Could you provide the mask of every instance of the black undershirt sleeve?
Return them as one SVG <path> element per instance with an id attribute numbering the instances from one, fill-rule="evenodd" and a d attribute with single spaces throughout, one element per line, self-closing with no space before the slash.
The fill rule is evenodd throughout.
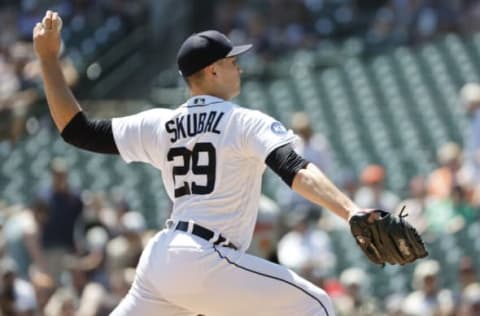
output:
<path id="1" fill-rule="evenodd" d="M 270 153 L 266 159 L 266 163 L 276 174 L 280 176 L 285 183 L 291 187 L 295 176 L 300 170 L 306 168 L 309 162 L 295 152 L 293 148 L 290 144 L 286 144 L 277 148 Z"/>
<path id="2" fill-rule="evenodd" d="M 65 127 L 61 133 L 62 138 L 68 143 L 79 148 L 98 153 L 111 154 L 120 154 L 114 140 L 111 120 L 89 120 L 82 111 L 79 111 Z"/>

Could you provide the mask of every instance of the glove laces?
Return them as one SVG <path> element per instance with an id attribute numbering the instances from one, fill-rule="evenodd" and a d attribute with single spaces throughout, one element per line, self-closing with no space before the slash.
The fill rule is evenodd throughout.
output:
<path id="1" fill-rule="evenodd" d="M 411 231 L 414 235 L 417 241 L 423 245 L 424 245 L 424 243 L 417 231 L 416 229 L 412 229 Z M 406 213 L 404 215 L 404 211 L 406 206 L 404 205 L 401 210 L 399 214 L 399 217 L 401 221 L 409 215 L 410 214 Z"/>

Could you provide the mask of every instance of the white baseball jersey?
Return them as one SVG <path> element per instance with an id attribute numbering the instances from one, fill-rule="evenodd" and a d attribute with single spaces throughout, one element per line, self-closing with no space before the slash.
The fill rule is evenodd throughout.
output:
<path id="1" fill-rule="evenodd" d="M 250 244 L 254 229 L 261 190 L 261 179 L 265 166 L 265 160 L 269 153 L 280 146 L 294 141 L 296 137 L 291 131 L 287 131 L 283 125 L 271 117 L 258 111 L 247 109 L 215 97 L 203 95 L 193 97 L 175 110 L 165 109 L 153 109 L 131 116 L 113 119 L 112 124 L 114 138 L 121 156 L 127 162 L 137 161 L 149 163 L 161 170 L 165 188 L 173 203 L 172 220 L 192 221 L 220 233 L 242 250 L 246 250 Z"/>

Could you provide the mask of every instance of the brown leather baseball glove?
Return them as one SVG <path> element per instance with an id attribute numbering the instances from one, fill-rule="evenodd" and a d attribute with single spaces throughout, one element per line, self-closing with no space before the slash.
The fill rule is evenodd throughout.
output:
<path id="1" fill-rule="evenodd" d="M 362 250 L 372 262 L 383 266 L 387 263 L 404 265 L 420 258 L 426 257 L 428 254 L 423 241 L 414 227 L 409 224 L 405 219 L 406 215 L 403 214 L 404 208 L 402 210 L 398 216 L 382 210 L 374 210 L 366 212 L 361 212 L 352 216 L 349 221 L 351 231 L 357 243 Z M 375 216 L 372 216 L 372 212 L 376 212 Z"/>

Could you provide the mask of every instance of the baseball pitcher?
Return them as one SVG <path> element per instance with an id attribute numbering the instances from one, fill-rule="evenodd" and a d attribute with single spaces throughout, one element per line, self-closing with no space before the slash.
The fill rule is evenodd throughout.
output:
<path id="1" fill-rule="evenodd" d="M 60 45 L 61 19 L 56 12 L 48 11 L 43 20 L 36 25 L 33 32 L 35 50 L 41 65 L 43 82 L 51 115 L 63 139 L 74 146 L 94 152 L 120 155 L 127 163 L 132 161 L 145 162 L 161 170 L 164 186 L 173 203 L 173 211 L 163 230 L 150 240 L 143 252 L 130 291 L 111 315 L 118 316 L 136 315 L 141 316 L 174 315 L 238 316 L 242 315 L 277 316 L 334 316 L 331 300 L 324 291 L 286 268 L 246 253 L 252 237 L 260 195 L 262 174 L 267 166 L 280 176 L 291 188 L 309 200 L 327 208 L 346 220 L 355 219 L 355 237 L 370 257 L 379 256 L 384 252 L 372 236 L 389 216 L 386 212 L 368 212 L 361 210 L 329 181 L 317 167 L 296 154 L 291 145 L 297 137 L 279 122 L 266 114 L 241 107 L 229 101 L 240 93 L 240 69 L 237 63 L 237 56 L 249 50 L 251 45 L 236 46 L 223 34 L 212 30 L 194 34 L 187 38 L 178 51 L 177 62 L 179 70 L 188 85 L 192 97 L 175 109 L 153 109 L 130 116 L 103 120 L 92 120 L 87 117 L 67 86 L 61 71 L 58 57 Z M 416 252 L 414 240 L 404 237 L 402 247 L 411 257 L 403 258 L 401 253 L 395 256 L 399 261 L 389 263 L 405 263 L 426 254 Z M 400 224 L 390 220 L 390 225 Z M 382 265 L 381 258 L 375 258 Z"/>

